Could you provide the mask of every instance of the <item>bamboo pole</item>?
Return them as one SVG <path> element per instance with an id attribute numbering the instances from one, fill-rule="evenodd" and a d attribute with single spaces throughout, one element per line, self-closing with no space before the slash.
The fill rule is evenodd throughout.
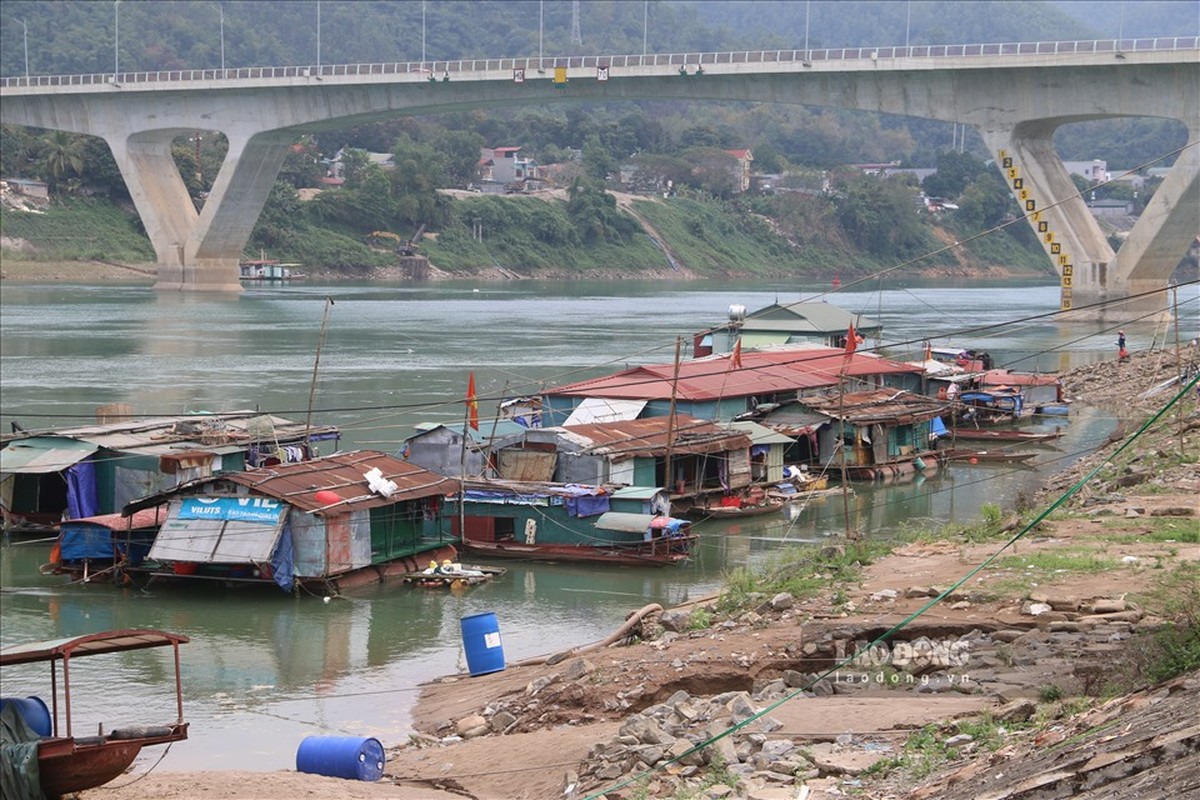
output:
<path id="1" fill-rule="evenodd" d="M 677 390 L 680 362 L 682 337 L 677 336 L 676 341 L 668 421 L 666 449 L 664 459 L 664 481 L 669 498 L 671 494 L 672 478 L 672 452 L 675 436 Z"/>
<path id="2" fill-rule="evenodd" d="M 304 439 L 306 450 L 309 444 L 309 435 L 311 426 L 320 359 L 326 336 L 330 310 L 334 303 L 331 297 L 326 296 L 324 310 L 314 362 L 312 378 L 310 384 L 310 388 L 305 425 Z"/>

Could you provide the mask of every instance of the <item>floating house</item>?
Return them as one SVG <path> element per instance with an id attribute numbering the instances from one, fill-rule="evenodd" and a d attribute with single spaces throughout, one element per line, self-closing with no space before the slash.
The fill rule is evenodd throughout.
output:
<path id="1" fill-rule="evenodd" d="M 466 550 L 493 558 L 508 558 L 632 566 L 664 566 L 685 561 L 690 555 L 697 539 L 687 521 L 669 517 L 669 499 L 663 490 L 650 487 L 588 486 L 577 484 L 533 483 L 502 481 L 473 481 L 465 483 L 460 505 L 446 511 L 450 526 Z"/>
<path id="2" fill-rule="evenodd" d="M 730 305 L 728 322 L 716 327 L 693 335 L 693 356 L 698 358 L 715 353 L 731 353 L 739 340 L 743 349 L 780 345 L 804 344 L 843 348 L 846 343 L 846 336 L 851 325 L 863 337 L 879 337 L 882 332 L 882 325 L 876 321 L 859 316 L 824 301 L 799 301 L 787 304 L 776 303 L 748 314 L 745 305 Z"/>
<path id="3" fill-rule="evenodd" d="M 751 439 L 745 433 L 680 414 L 673 417 L 661 417 L 561 427 L 558 434 L 556 480 L 562 482 L 603 483 L 648 486 L 666 486 L 675 498 L 692 497 L 711 492 L 730 492 L 749 486 L 753 480 L 750 457 Z"/>
<path id="4" fill-rule="evenodd" d="M 129 506 L 128 512 L 167 503 L 166 518 L 144 561 L 152 579 L 163 577 L 205 578 L 248 583 L 273 583 L 290 592 L 298 582 L 328 593 L 419 571 L 431 559 L 456 558 L 455 548 L 442 536 L 437 522 L 445 497 L 459 491 L 459 482 L 375 451 L 363 450 L 335 454 L 303 463 L 279 465 L 200 479 Z"/>
<path id="5" fill-rule="evenodd" d="M 810 463 L 828 471 L 840 470 L 844 462 L 848 478 L 869 480 L 910 474 L 918 470 L 936 470 L 937 464 L 932 433 L 935 419 L 949 412 L 950 404 L 906 391 L 872 390 L 873 391 L 805 397 L 788 406 L 769 410 L 758 419 L 761 424 L 782 431 L 803 441 Z"/>
<path id="6" fill-rule="evenodd" d="M 58 526 L 60 531 L 51 552 L 48 564 L 41 571 L 56 574 L 68 574 L 83 580 L 123 582 L 129 569 L 135 569 L 141 566 L 165 517 L 165 509 L 160 507 L 141 510 L 128 516 L 109 514 L 65 521 Z"/>
<path id="7" fill-rule="evenodd" d="M 340 434 L 335 426 L 312 425 L 254 411 L 119 420 L 45 432 L 21 432 L 0 438 L 0 504 L 5 528 L 50 527 L 65 519 L 76 519 L 118 512 L 130 502 L 197 478 L 275 464 L 304 461 L 318 455 L 318 442 L 337 442 Z"/>
<path id="8" fill-rule="evenodd" d="M 740 417 L 763 404 L 779 404 L 842 386 L 847 391 L 861 391 L 888 387 L 920 392 L 924 371 L 918 366 L 896 362 L 861 350 L 847 355 L 844 349 L 824 346 L 793 346 L 741 350 L 736 357 L 732 354 L 709 356 L 679 363 L 645 365 L 603 377 L 549 389 L 543 394 L 542 417 L 544 425 L 565 425 L 581 408 L 600 407 L 612 418 L 633 419 L 669 416 L 672 411 L 705 420 L 725 421 Z"/>

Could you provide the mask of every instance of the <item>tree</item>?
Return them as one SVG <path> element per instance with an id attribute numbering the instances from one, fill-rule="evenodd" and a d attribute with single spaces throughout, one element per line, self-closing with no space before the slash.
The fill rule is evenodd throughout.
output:
<path id="1" fill-rule="evenodd" d="M 36 154 L 37 142 L 27 129 L 19 126 L 0 125 L 0 174 L 8 176 L 24 176 L 30 174 L 29 170 L 33 167 Z"/>
<path id="2" fill-rule="evenodd" d="M 636 223 L 617 209 L 615 198 L 605 190 L 603 182 L 593 178 L 582 177 L 574 180 L 569 187 L 567 212 L 584 242 L 593 243 L 604 241 L 622 242 L 631 237 L 638 228 Z"/>
<path id="3" fill-rule="evenodd" d="M 901 259 L 918 255 L 926 248 L 926 237 L 911 191 L 894 181 L 860 174 L 845 181 L 836 199 L 838 224 L 852 240 L 875 256 Z"/>
<path id="4" fill-rule="evenodd" d="M 56 187 L 69 177 L 77 176 L 82 172 L 84 161 L 84 151 L 82 137 L 63 131 L 52 131 L 40 140 L 38 164 L 42 175 L 52 187 Z"/>
<path id="5" fill-rule="evenodd" d="M 1008 189 L 994 172 L 986 172 L 979 175 L 964 188 L 959 199 L 959 208 L 955 215 L 959 222 L 977 230 L 986 230 L 1001 224 L 1013 208 L 1014 201 Z"/>
<path id="6" fill-rule="evenodd" d="M 610 174 L 616 171 L 618 164 L 601 142 L 598 134 L 592 133 L 586 139 L 583 146 L 583 164 L 585 173 L 591 178 L 604 182 Z"/>
<path id="7" fill-rule="evenodd" d="M 324 169 L 320 162 L 320 154 L 315 138 L 306 135 L 290 147 L 279 174 L 279 179 L 284 180 L 297 188 L 309 188 L 319 186 Z"/>
<path id="8" fill-rule="evenodd" d="M 952 151 L 945 151 L 938 154 L 936 173 L 927 176 L 921 184 L 926 195 L 934 197 L 957 198 L 968 184 L 978 176 L 986 172 L 987 168 L 983 162 L 968 153 L 959 153 Z"/>
<path id="9" fill-rule="evenodd" d="M 463 187 L 478 180 L 481 150 L 486 144 L 484 137 L 469 130 L 451 130 L 435 138 L 432 146 L 442 157 L 445 185 Z"/>

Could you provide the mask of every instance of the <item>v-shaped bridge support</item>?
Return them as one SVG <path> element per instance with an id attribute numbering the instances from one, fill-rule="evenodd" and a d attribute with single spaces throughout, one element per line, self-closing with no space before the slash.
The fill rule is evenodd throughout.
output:
<path id="1" fill-rule="evenodd" d="M 199 291 L 240 291 L 239 264 L 246 244 L 295 136 L 274 131 L 249 135 L 229 135 L 229 150 L 202 210 L 196 211 L 171 154 L 171 140 L 194 131 L 170 128 L 106 137 L 151 241 L 159 264 L 156 288 Z"/>

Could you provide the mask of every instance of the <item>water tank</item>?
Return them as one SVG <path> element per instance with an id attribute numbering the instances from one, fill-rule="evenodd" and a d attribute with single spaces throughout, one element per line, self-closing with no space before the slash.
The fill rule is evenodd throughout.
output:
<path id="1" fill-rule="evenodd" d="M 746 315 L 746 306 L 739 304 L 733 304 L 729 306 L 728 313 L 729 320 L 733 322 L 744 322 Z"/>

